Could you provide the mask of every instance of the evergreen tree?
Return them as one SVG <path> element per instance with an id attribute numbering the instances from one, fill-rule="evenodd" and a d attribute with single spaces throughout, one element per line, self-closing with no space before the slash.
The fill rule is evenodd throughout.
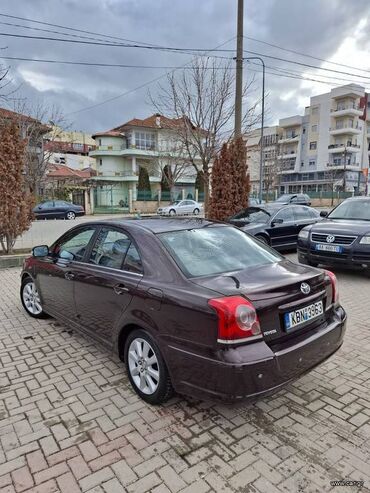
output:
<path id="1" fill-rule="evenodd" d="M 144 167 L 140 166 L 139 170 L 138 185 L 138 200 L 146 199 L 150 198 L 151 194 L 151 190 L 149 177 L 148 170 Z"/>
<path id="2" fill-rule="evenodd" d="M 21 139 L 18 126 L 14 123 L 1 126 L 0 131 L 0 244 L 5 253 L 11 253 L 13 249 L 16 238 L 29 228 L 32 218 L 32 200 L 30 195 L 26 190 L 25 176 L 23 172 L 25 164 L 25 141 Z"/>
<path id="3" fill-rule="evenodd" d="M 223 144 L 219 154 L 216 158 L 212 169 L 211 186 L 211 194 L 208 217 L 217 220 L 226 220 L 233 215 L 247 206 L 250 187 L 248 168 L 246 160 L 246 147 L 242 138 Z"/>
<path id="4" fill-rule="evenodd" d="M 172 180 L 172 176 L 171 169 L 169 165 L 165 165 L 163 168 L 162 172 L 161 185 L 161 191 L 164 192 L 169 192 L 171 187 Z"/>

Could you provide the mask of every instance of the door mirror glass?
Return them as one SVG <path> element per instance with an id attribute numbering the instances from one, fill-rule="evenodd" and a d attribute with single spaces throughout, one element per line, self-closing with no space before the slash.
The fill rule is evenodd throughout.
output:
<path id="1" fill-rule="evenodd" d="M 47 245 L 40 245 L 42 246 L 37 246 L 32 249 L 32 256 L 35 257 L 44 257 L 48 255 L 49 253 L 49 249 Z"/>
<path id="2" fill-rule="evenodd" d="M 320 216 L 323 217 L 327 217 L 328 216 L 328 212 L 326 211 L 320 211 Z"/>

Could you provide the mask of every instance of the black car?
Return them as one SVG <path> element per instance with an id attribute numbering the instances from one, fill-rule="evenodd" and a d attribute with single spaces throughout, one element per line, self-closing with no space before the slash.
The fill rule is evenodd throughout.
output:
<path id="1" fill-rule="evenodd" d="M 243 230 L 254 236 L 263 242 L 277 249 L 287 249 L 296 247 L 298 235 L 301 229 L 316 222 L 320 219 L 320 215 L 318 211 L 312 208 L 306 206 L 292 205 L 279 205 L 275 203 L 271 203 L 257 207 L 249 207 L 245 209 L 229 219 L 229 222 L 239 227 Z"/>
<path id="2" fill-rule="evenodd" d="M 357 197 L 347 199 L 339 205 L 329 214 L 323 211 L 321 215 L 327 217 L 322 222 L 302 229 L 298 238 L 298 257 L 300 262 L 315 266 L 319 264 L 333 265 L 354 266 L 370 269 L 370 197 Z"/>
<path id="3" fill-rule="evenodd" d="M 311 205 L 311 201 L 310 197 L 306 194 L 285 194 L 281 196 L 274 202 L 274 203 L 282 205 L 295 204 L 310 206 Z"/>
<path id="4" fill-rule="evenodd" d="M 32 209 L 36 219 L 49 219 L 64 218 L 70 220 L 76 219 L 76 216 L 81 216 L 85 214 L 84 208 L 80 205 L 76 205 L 72 203 L 66 201 L 60 200 L 55 200 L 53 201 L 47 201 L 39 204 Z"/>

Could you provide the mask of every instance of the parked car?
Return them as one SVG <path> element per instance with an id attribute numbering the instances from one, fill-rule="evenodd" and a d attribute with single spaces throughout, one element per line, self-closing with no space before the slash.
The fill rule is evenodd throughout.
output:
<path id="1" fill-rule="evenodd" d="M 274 391 L 324 361 L 341 346 L 345 330 L 346 315 L 338 300 L 338 286 L 334 274 L 292 262 L 232 225 L 201 220 L 151 219 L 132 221 L 116 220 L 87 223 L 74 227 L 51 246 L 35 246 L 32 256 L 26 260 L 21 276 L 21 302 L 30 316 L 39 318 L 50 315 L 73 327 L 84 331 L 113 350 L 124 360 L 132 387 L 142 399 L 152 404 L 164 402 L 172 395 L 173 390 L 196 397 L 236 401 Z"/>
<path id="2" fill-rule="evenodd" d="M 370 270 L 370 197 L 365 197 L 347 198 L 330 213 L 324 211 L 320 214 L 326 218 L 322 222 L 305 228 L 300 232 L 298 240 L 298 257 L 300 262 L 311 265 L 325 264 L 330 265 L 339 265 L 364 268 Z"/>
<path id="3" fill-rule="evenodd" d="M 159 215 L 166 215 L 173 216 L 178 215 L 191 214 L 198 215 L 203 209 L 203 205 L 193 200 L 186 199 L 184 200 L 179 200 L 173 201 L 170 205 L 165 207 L 161 207 L 156 210 Z"/>
<path id="4" fill-rule="evenodd" d="M 320 220 L 320 213 L 315 209 L 306 206 L 290 205 L 287 206 L 274 203 L 275 204 L 267 204 L 256 207 L 249 207 L 230 218 L 229 222 L 239 227 L 263 242 L 277 249 L 284 249 L 295 248 L 297 245 L 298 234 L 301 229 Z"/>
<path id="5" fill-rule="evenodd" d="M 285 194 L 281 196 L 273 203 L 282 204 L 280 205 L 287 204 L 296 204 L 309 206 L 311 205 L 311 201 L 310 197 L 306 194 Z"/>
<path id="6" fill-rule="evenodd" d="M 76 205 L 72 203 L 61 200 L 54 200 L 52 201 L 47 201 L 39 204 L 32 209 L 36 219 L 49 219 L 64 218 L 70 220 L 76 219 L 76 216 L 81 216 L 85 214 L 84 208 L 80 205 Z"/>

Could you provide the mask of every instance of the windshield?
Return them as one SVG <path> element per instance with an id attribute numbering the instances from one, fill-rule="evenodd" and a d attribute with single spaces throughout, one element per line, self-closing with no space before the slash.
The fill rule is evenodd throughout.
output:
<path id="1" fill-rule="evenodd" d="M 173 201 L 169 204 L 172 205 L 177 205 L 182 201 L 178 200 L 174 200 L 176 201 Z"/>
<path id="2" fill-rule="evenodd" d="M 252 223 L 267 223 L 270 218 L 270 216 L 268 212 L 262 209 L 254 208 L 250 208 L 242 211 L 238 213 L 231 218 L 232 221 L 238 221 Z"/>
<path id="3" fill-rule="evenodd" d="M 363 220 L 370 221 L 370 199 L 368 200 L 353 200 L 345 201 L 337 207 L 327 216 L 331 219 L 342 219 L 359 220 Z"/>
<path id="4" fill-rule="evenodd" d="M 249 267 L 255 267 L 260 265 L 278 262 L 283 258 L 278 253 L 271 250 L 236 228 L 226 226 L 218 227 L 211 227 L 188 230 L 174 231 L 158 234 L 159 238 L 182 271 L 188 277 L 196 277 L 214 275 L 228 272 L 244 270 Z"/>
<path id="5" fill-rule="evenodd" d="M 289 202 L 291 198 L 291 195 L 283 195 L 277 199 L 276 202 Z"/>

